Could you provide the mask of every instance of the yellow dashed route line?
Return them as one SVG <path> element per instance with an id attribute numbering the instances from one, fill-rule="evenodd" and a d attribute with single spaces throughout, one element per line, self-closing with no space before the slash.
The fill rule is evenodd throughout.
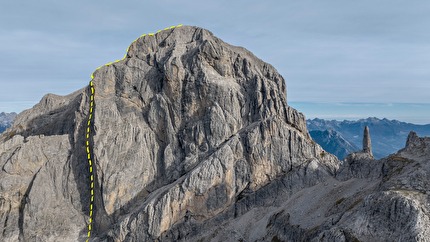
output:
<path id="1" fill-rule="evenodd" d="M 119 60 L 115 60 L 114 62 L 110 62 L 104 65 L 100 66 L 97 68 L 95 69 L 97 70 L 104 66 L 107 66 L 120 61 L 125 59 L 129 50 L 129 48 L 127 48 L 126 52 L 123 58 Z M 180 25 L 172 26 L 168 27 L 161 30 L 159 30 L 155 33 L 158 33 L 162 31 L 172 29 L 183 26 L 182 24 L 178 24 Z M 143 37 L 147 35 L 149 36 L 153 36 L 156 34 L 152 33 L 147 33 L 149 34 L 144 34 L 135 39 L 132 43 L 133 44 L 139 38 Z M 95 79 L 94 78 L 93 74 L 91 74 L 91 79 Z"/>
<path id="2" fill-rule="evenodd" d="M 91 122 L 93 117 L 94 103 L 94 98 L 95 90 L 94 85 L 92 81 L 90 81 L 90 88 L 91 92 L 90 99 L 90 108 L 86 132 L 86 150 L 89 167 L 90 181 L 90 193 L 91 195 L 90 200 L 89 215 L 87 240 L 85 240 L 88 242 L 91 236 L 93 217 L 94 195 L 94 182 L 93 165 L 93 161 L 91 156 L 90 145 L 90 140 Z"/>
<path id="3" fill-rule="evenodd" d="M 86 242 L 90 241 L 93 223 L 93 218 L 94 196 L 94 182 L 93 163 L 93 159 L 91 155 L 90 139 L 91 127 L 91 123 L 93 118 L 94 104 L 94 100 L 95 88 L 93 82 L 94 76 L 95 75 L 91 74 L 90 89 L 91 93 L 90 98 L 90 109 L 89 114 L 86 131 L 86 152 L 89 166 L 90 184 L 90 204 L 89 211 L 88 230 Z M 125 59 L 129 50 L 128 47 L 126 53 L 121 60 L 117 60 L 113 62 L 110 62 L 104 65 L 95 69 L 97 70 L 104 66 L 107 66 Z M 158 33 L 164 30 L 174 29 L 174 28 L 183 26 L 180 23 L 179 25 L 168 27 L 162 30 L 155 32 Z M 149 33 L 148 36 L 154 36 L 154 33 Z M 139 38 L 146 36 L 146 34 L 142 34 Z M 131 43 L 134 43 L 138 38 L 137 38 Z"/>

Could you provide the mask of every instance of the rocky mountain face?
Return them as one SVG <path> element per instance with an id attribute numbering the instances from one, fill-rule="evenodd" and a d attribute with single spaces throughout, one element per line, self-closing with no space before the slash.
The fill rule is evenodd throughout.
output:
<path id="1" fill-rule="evenodd" d="M 360 241 L 429 241 L 430 229 L 430 198 L 429 194 L 430 176 L 430 137 L 419 138 L 415 132 L 411 132 L 408 136 L 405 148 L 386 158 L 376 161 L 369 155 L 362 153 L 358 155 L 350 155 L 337 173 L 336 178 L 341 181 L 339 189 L 344 189 L 343 185 L 350 182 L 368 186 L 368 189 L 361 189 L 350 197 L 342 197 L 331 210 L 341 213 L 339 220 L 335 227 L 341 227 L 343 231 L 347 231 Z"/>
<path id="2" fill-rule="evenodd" d="M 17 114 L 15 113 L 7 113 L 1 112 L 0 115 L 0 133 L 4 132 L 4 131 L 12 125 L 13 121 L 15 118 Z"/>
<path id="3" fill-rule="evenodd" d="M 429 241 L 430 231 L 428 186 L 430 181 L 429 140 L 411 134 L 406 148 L 395 155 L 384 160 L 356 160 L 340 163 L 336 157 L 326 152 L 310 138 L 303 115 L 287 105 L 285 81 L 275 69 L 243 48 L 229 45 L 206 30 L 196 27 L 182 26 L 139 38 L 132 43 L 124 60 L 100 67 L 91 80 L 95 87 L 94 106 L 90 107 L 91 92 L 88 86 L 65 97 L 48 94 L 34 108 L 19 114 L 13 126 L 0 137 L 0 241 L 86 241 L 89 222 L 93 231 L 88 241 L 365 241 L 403 239 L 400 241 Z M 94 204 L 90 221 L 90 175 L 87 152 L 92 155 L 94 179 Z M 86 148 L 86 133 L 90 133 L 89 142 L 90 150 Z"/>
<path id="4" fill-rule="evenodd" d="M 309 131 L 310 135 L 314 141 L 321 145 L 323 149 L 332 154 L 339 158 L 337 159 L 343 160 L 349 154 L 360 149 L 354 144 L 345 139 L 342 135 L 337 132 L 333 130 L 323 130 L 325 131 L 317 130 L 313 130 Z"/>
<path id="5" fill-rule="evenodd" d="M 373 150 L 374 157 L 380 159 L 396 152 L 404 147 L 404 144 L 410 131 L 414 131 L 421 136 L 430 136 L 430 124 L 426 125 L 419 125 L 392 120 L 373 118 L 368 118 L 355 121 L 341 121 L 317 119 L 307 120 L 307 127 L 310 132 L 318 130 L 320 131 L 331 130 L 335 131 L 341 135 L 346 140 L 350 143 L 358 147 L 361 147 L 362 138 L 360 135 L 362 132 L 364 127 L 368 126 L 372 132 Z M 319 144 L 323 146 L 320 142 Z"/>

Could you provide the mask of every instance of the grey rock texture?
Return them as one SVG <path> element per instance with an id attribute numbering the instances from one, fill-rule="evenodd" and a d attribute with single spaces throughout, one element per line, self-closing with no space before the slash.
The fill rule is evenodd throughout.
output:
<path id="1" fill-rule="evenodd" d="M 369 128 L 368 126 L 365 126 L 364 130 L 363 139 L 363 152 L 368 153 L 373 156 L 371 142 L 371 140 Z"/>
<path id="2" fill-rule="evenodd" d="M 429 181 L 428 140 L 411 135 L 409 145 L 395 156 L 374 163 L 378 175 L 356 174 L 355 170 L 364 170 L 368 163 L 363 163 L 356 169 L 344 169 L 333 155 L 326 152 L 309 137 L 303 115 L 287 105 L 285 82 L 275 69 L 243 48 L 232 46 L 215 37 L 211 32 L 197 27 L 184 26 L 140 38 L 132 43 L 125 59 L 99 69 L 94 73 L 95 107 L 91 143 L 94 160 L 95 184 L 94 233 L 90 241 L 354 241 L 392 240 L 398 236 L 406 241 L 426 241 L 430 234 L 427 190 Z M 64 97 L 48 94 L 35 107 L 20 114 L 11 128 L 0 136 L 0 219 L 1 241 L 85 241 L 89 207 L 89 188 L 88 165 L 84 148 L 84 136 L 89 107 L 89 89 L 85 88 Z M 423 169 L 416 171 L 413 165 L 420 165 Z M 409 179 L 409 172 L 415 174 L 414 179 Z"/>
<path id="3" fill-rule="evenodd" d="M 375 162 L 372 152 L 370 135 L 369 128 L 365 126 L 363 134 L 363 149 L 357 152 L 353 152 L 346 157 L 340 170 L 337 177 L 341 179 L 345 178 L 356 177 L 363 178 L 370 177 L 379 176 L 379 170 L 376 166 L 380 165 L 380 162 Z"/>
<path id="4" fill-rule="evenodd" d="M 82 225 L 85 221 L 82 213 L 87 200 L 84 196 L 87 185 L 85 172 L 86 168 L 82 132 L 82 121 L 87 110 L 84 92 L 82 90 L 65 97 L 47 95 L 34 108 L 19 114 L 11 128 L 0 136 L 0 164 L 2 168 L 0 172 L 0 222 L 3 226 L 0 241 L 75 241 L 79 238 L 83 238 Z"/>
<path id="5" fill-rule="evenodd" d="M 316 169 L 333 174 L 338 164 L 336 159 L 330 155 L 320 158 L 323 150 L 311 140 L 307 132 L 304 116 L 288 106 L 285 97 L 285 81 L 273 67 L 257 58 L 247 50 L 226 44 L 206 30 L 190 27 L 183 27 L 170 31 L 165 31 L 153 36 L 146 36 L 139 39 L 130 46 L 126 60 L 100 69 L 93 74 L 96 88 L 95 134 L 94 139 L 98 181 L 103 189 L 99 199 L 104 202 L 96 214 L 110 220 L 109 232 L 99 233 L 100 240 L 136 241 L 161 239 L 175 241 L 191 236 L 193 231 L 201 231 L 210 224 L 208 220 L 224 216 L 233 218 L 232 210 L 239 205 L 237 201 L 240 194 L 252 194 L 279 177 L 307 163 L 314 161 Z M 245 211 L 255 204 L 245 203 Z M 104 225 L 97 225 L 100 231 L 105 231 Z M 223 211 L 230 211 L 226 216 Z"/>

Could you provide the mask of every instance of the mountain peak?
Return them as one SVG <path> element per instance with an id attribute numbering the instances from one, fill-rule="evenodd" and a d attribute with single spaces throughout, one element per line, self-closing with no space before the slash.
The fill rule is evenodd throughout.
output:
<path id="1" fill-rule="evenodd" d="M 0 154 L 9 158 L 0 159 L 3 169 L 0 173 L 1 184 L 11 184 L 0 194 L 20 194 L 17 198 L 6 200 L 4 208 L 14 208 L 6 213 L 9 221 L 23 221 L 23 223 L 7 223 L 1 241 L 17 237 L 30 241 L 37 235 L 43 234 L 41 241 L 60 234 L 64 241 L 83 240 L 87 234 L 87 227 L 91 227 L 91 237 L 122 241 L 125 237 L 138 241 L 179 240 L 186 232 L 190 237 L 197 227 L 211 229 L 216 225 L 210 219 L 233 219 L 268 201 L 246 202 L 257 192 L 263 192 L 287 173 L 311 169 L 307 179 L 315 182 L 321 174 L 328 176 L 334 173 L 339 164 L 335 157 L 325 153 L 308 135 L 304 115 L 287 105 L 285 81 L 275 68 L 259 59 L 246 49 L 227 44 L 208 31 L 198 27 L 182 26 L 143 36 L 132 43 L 124 59 L 100 67 L 93 74 L 91 85 L 66 96 L 47 95 L 35 107 L 20 114 L 11 130 L 1 136 Z M 247 205 L 232 215 L 227 211 Z M 55 223 L 57 217 L 65 218 L 61 223 Z M 89 225 L 82 221 L 91 221 Z"/>

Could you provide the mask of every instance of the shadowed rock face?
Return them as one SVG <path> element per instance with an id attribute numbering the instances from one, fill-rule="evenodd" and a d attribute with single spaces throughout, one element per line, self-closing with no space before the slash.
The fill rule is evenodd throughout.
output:
<path id="1" fill-rule="evenodd" d="M 364 200 L 353 200 L 367 194 L 363 192 L 356 196 L 355 192 L 372 190 L 377 182 L 365 175 L 362 182 L 354 183 L 354 172 L 344 172 L 341 181 L 335 178 L 340 165 L 337 159 L 312 141 L 307 131 L 304 116 L 287 105 L 284 80 L 274 68 L 243 48 L 229 45 L 202 28 L 184 26 L 137 39 L 130 47 L 125 60 L 98 69 L 94 74 L 95 106 L 91 143 L 95 170 L 95 205 L 93 241 L 251 241 L 317 239 L 325 234 L 330 237 L 361 238 L 371 232 L 339 222 L 344 214 Z M 82 241 L 86 238 L 86 223 L 89 207 L 89 182 L 84 140 L 85 130 L 89 107 L 89 89 L 85 88 L 65 97 L 47 95 L 32 109 L 20 114 L 11 130 L 0 137 L 0 217 L 3 228 L 0 238 L 5 241 Z M 387 226 L 381 236 L 392 234 L 392 227 Z M 369 213 L 376 202 L 356 216 Z M 410 213 L 412 219 L 423 213 Z M 388 167 L 383 175 L 391 172 Z M 345 201 L 337 203 L 343 196 Z"/>

